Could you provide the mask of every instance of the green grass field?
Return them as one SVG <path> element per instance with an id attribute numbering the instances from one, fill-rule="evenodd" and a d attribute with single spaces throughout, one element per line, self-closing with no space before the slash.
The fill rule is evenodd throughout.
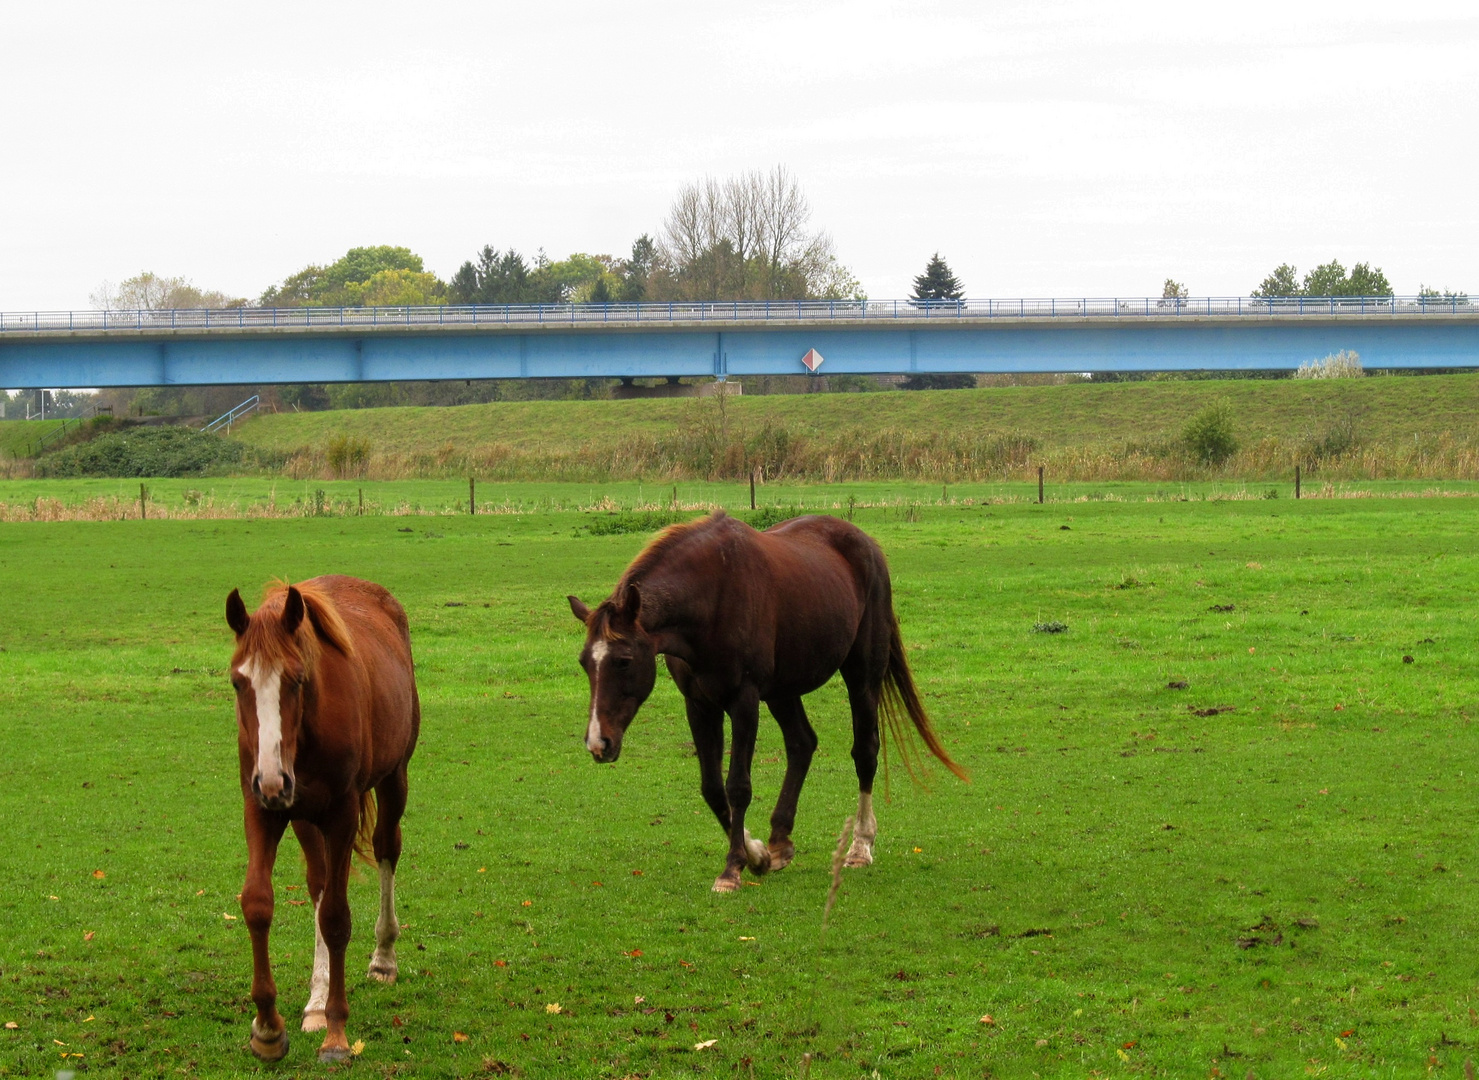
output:
<path id="1" fill-rule="evenodd" d="M 20 523 L 0 526 L 0 709 L 5 735 L 0 765 L 0 1024 L 0 1075 L 307 1076 L 346 1071 L 379 1076 L 757 1077 L 1418 1076 L 1436 1065 L 1455 1075 L 1479 1042 L 1474 786 L 1476 508 L 1469 498 L 934 505 L 939 487 L 915 488 L 916 512 L 859 508 L 855 515 L 888 552 L 910 661 L 947 748 L 974 773 L 969 786 L 936 769 L 926 792 L 894 770 L 874 867 L 847 873 L 825 936 L 820 927 L 836 833 L 855 804 L 845 698 L 836 679 L 807 702 L 822 744 L 800 807 L 795 864 L 729 897 L 709 892 L 727 845 L 702 804 L 677 691 L 663 678 L 612 767 L 594 767 L 582 746 L 587 691 L 565 593 L 603 598 L 644 537 L 583 531 L 586 486 L 508 491 L 546 506 L 522 515 Z M 352 883 L 350 1038 L 366 1044 L 351 1067 L 323 1068 L 301 1035 L 284 1065 L 262 1068 L 248 1054 L 250 952 L 235 900 L 245 870 L 223 603 L 229 589 L 327 572 L 360 574 L 390 586 L 409 610 L 425 718 L 413 772 L 400 884 L 401 982 L 388 988 L 363 978 L 376 902 L 373 871 Z M 305 1000 L 313 935 L 291 841 L 279 863 L 274 959 L 287 1015 Z M 753 815 L 763 823 L 780 783 L 780 738 L 762 727 Z"/>

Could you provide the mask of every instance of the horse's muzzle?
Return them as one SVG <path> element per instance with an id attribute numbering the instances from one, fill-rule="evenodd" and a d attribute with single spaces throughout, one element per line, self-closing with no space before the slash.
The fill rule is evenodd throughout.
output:
<path id="1" fill-rule="evenodd" d="M 252 791 L 260 805 L 266 810 L 281 811 L 291 807 L 296 792 L 294 779 L 291 774 L 282 774 L 277 783 L 268 782 L 264 791 L 261 774 L 254 774 L 252 780 Z"/>
<path id="2" fill-rule="evenodd" d="M 602 736 L 599 750 L 591 750 L 593 760 L 599 764 L 605 764 L 614 763 L 619 757 L 621 750 L 621 745 L 620 741 L 613 743 L 608 737 Z"/>

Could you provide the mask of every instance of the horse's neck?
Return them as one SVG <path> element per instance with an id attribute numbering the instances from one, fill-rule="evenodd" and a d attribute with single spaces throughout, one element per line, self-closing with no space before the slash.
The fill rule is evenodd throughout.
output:
<path id="1" fill-rule="evenodd" d="M 683 656 L 687 654 L 687 631 L 702 620 L 705 592 L 702 585 L 670 572 L 653 574 L 641 581 L 642 605 L 639 622 L 648 635 L 655 639 L 659 652 Z"/>

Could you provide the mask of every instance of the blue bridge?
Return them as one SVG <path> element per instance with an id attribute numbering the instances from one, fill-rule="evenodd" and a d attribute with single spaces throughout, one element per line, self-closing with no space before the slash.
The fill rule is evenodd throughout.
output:
<path id="1" fill-rule="evenodd" d="M 1462 297 L 1296 298 L 1266 300 L 1235 297 L 1184 299 L 1141 298 L 918 301 L 804 301 L 473 306 L 0 313 L 0 387 L 88 387 L 559 377 L 658 377 L 798 374 L 891 373 L 1224 370 L 1290 369 L 1340 350 L 1354 350 L 1367 368 L 1479 367 L 1479 306 Z"/>

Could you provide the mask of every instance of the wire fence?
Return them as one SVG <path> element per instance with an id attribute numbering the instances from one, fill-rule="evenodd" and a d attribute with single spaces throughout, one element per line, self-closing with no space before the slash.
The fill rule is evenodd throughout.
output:
<path id="1" fill-rule="evenodd" d="M 1029 320 L 1123 318 L 1257 318 L 1422 316 L 1463 315 L 1479 317 L 1479 306 L 1463 295 L 1370 297 L 1037 298 L 942 301 L 894 300 L 838 300 L 472 305 L 324 308 L 320 307 L 74 311 L 0 312 L 0 333 L 150 332 L 315 331 L 444 327 L 473 328 L 641 325 L 719 326 L 783 322 L 840 323 L 940 320 L 977 323 L 995 320 Z"/>

